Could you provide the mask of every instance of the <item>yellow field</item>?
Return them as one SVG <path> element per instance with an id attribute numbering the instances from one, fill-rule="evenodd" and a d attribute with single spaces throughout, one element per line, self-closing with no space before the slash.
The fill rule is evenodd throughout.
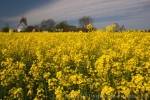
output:
<path id="1" fill-rule="evenodd" d="M 36 100 L 49 100 L 54 99 L 58 100 L 69 99 L 94 100 L 98 100 L 101 98 L 108 100 L 113 98 L 126 99 L 136 98 L 140 100 L 142 98 L 150 98 L 150 33 L 138 32 L 132 32 L 112 33 L 102 32 L 96 31 L 98 32 L 84 33 L 81 32 L 77 33 L 12 33 L 0 33 L 0 99 L 6 99 L 29 100 L 27 99 Z"/>

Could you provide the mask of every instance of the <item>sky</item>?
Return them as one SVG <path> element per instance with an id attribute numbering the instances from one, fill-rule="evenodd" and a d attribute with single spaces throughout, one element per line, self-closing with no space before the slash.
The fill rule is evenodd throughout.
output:
<path id="1" fill-rule="evenodd" d="M 93 19 L 95 27 L 99 28 L 114 23 L 119 23 L 120 25 L 124 25 L 128 28 L 136 28 L 145 29 L 150 28 L 150 0 L 1 0 L 0 3 L 0 27 L 2 27 L 7 24 L 14 27 L 17 26 L 18 23 L 21 17 L 23 17 L 23 16 L 27 18 L 28 24 L 33 25 L 38 24 L 43 20 L 49 19 L 49 18 L 53 19 L 57 22 L 63 21 L 65 20 L 72 24 L 77 25 L 78 25 L 78 19 L 84 16 L 91 16 Z"/>

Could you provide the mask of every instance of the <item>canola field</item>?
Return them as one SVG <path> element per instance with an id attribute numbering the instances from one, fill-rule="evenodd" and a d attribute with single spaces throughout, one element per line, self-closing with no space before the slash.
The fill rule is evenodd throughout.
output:
<path id="1" fill-rule="evenodd" d="M 102 100 L 142 100 L 140 99 L 146 100 L 150 99 L 150 33 L 146 32 L 103 32 L 98 31 L 86 33 L 81 32 L 51 33 L 0 33 L 0 99 L 5 100 Z"/>

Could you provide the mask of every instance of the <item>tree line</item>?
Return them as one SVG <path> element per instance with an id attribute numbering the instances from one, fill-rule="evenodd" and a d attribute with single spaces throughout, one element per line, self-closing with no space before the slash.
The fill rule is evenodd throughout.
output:
<path id="1" fill-rule="evenodd" d="M 27 19 L 26 17 L 22 17 L 19 22 L 19 23 L 15 29 L 12 29 L 8 26 L 10 25 L 7 25 L 0 30 L 3 32 L 7 32 L 11 31 L 18 32 L 41 32 L 45 31 L 50 32 L 77 32 L 81 31 L 85 32 L 89 32 L 97 30 L 94 26 L 93 23 L 93 19 L 89 16 L 84 16 L 78 20 L 79 25 L 77 26 L 69 24 L 68 21 L 62 21 L 58 23 L 54 20 L 53 19 L 49 19 L 41 21 L 41 23 L 36 25 L 28 25 Z M 100 30 L 112 32 L 115 32 L 125 31 L 127 30 L 124 25 L 120 25 L 117 23 L 112 23 L 112 24 L 105 27 Z M 149 30 L 141 30 L 139 31 L 150 32 L 150 28 Z M 130 30 L 130 31 L 134 31 L 133 30 Z M 134 30 L 135 31 L 136 31 L 138 30 Z"/>
<path id="2" fill-rule="evenodd" d="M 72 25 L 67 22 L 69 21 L 62 21 L 58 23 L 55 20 L 51 19 L 43 20 L 40 24 L 34 25 L 28 25 L 27 18 L 23 17 L 20 19 L 19 23 L 15 29 L 13 29 L 13 31 L 28 32 L 33 32 L 31 31 L 38 32 L 44 31 L 53 32 L 68 32 L 72 31 L 75 32 L 82 31 L 86 32 L 96 30 L 96 29 L 93 25 L 93 19 L 89 16 L 85 16 L 79 19 L 79 26 Z M 0 30 L 4 32 L 9 32 L 10 28 L 9 25 L 7 25 Z"/>

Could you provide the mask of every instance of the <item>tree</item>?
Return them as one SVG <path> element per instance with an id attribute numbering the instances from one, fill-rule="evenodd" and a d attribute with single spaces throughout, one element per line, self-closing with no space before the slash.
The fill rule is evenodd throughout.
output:
<path id="1" fill-rule="evenodd" d="M 79 19 L 79 24 L 82 30 L 83 31 L 87 32 L 95 30 L 94 26 L 93 25 L 93 19 L 92 18 L 88 16 L 85 16 Z"/>
<path id="2" fill-rule="evenodd" d="M 63 21 L 61 22 L 56 25 L 56 29 L 64 32 L 69 31 L 69 27 L 70 25 L 66 22 L 68 21 Z"/>
<path id="3" fill-rule="evenodd" d="M 53 31 L 54 28 L 56 23 L 55 22 L 53 19 L 49 19 L 47 20 L 43 20 L 40 25 L 41 30 L 44 31 Z"/>
<path id="4" fill-rule="evenodd" d="M 125 30 L 125 26 L 124 25 L 120 26 L 118 23 L 114 23 L 105 27 L 105 30 L 109 32 L 117 32 L 124 31 Z"/>
<path id="5" fill-rule="evenodd" d="M 25 30 L 25 32 L 31 32 L 36 28 L 33 26 L 28 26 Z"/>
<path id="6" fill-rule="evenodd" d="M 20 20 L 19 24 L 23 24 L 22 23 L 27 26 L 28 24 L 27 25 L 27 21 L 26 17 L 22 17 Z"/>
<path id="7" fill-rule="evenodd" d="M 88 25 L 93 23 L 93 22 L 92 18 L 88 16 L 85 16 L 79 19 L 79 23 L 81 28 L 86 28 L 87 26 Z"/>
<path id="8" fill-rule="evenodd" d="M 126 29 L 124 25 L 123 25 L 120 27 L 120 31 L 125 31 Z"/>
<path id="9" fill-rule="evenodd" d="M 3 32 L 9 32 L 9 25 L 7 24 L 0 30 Z"/>

